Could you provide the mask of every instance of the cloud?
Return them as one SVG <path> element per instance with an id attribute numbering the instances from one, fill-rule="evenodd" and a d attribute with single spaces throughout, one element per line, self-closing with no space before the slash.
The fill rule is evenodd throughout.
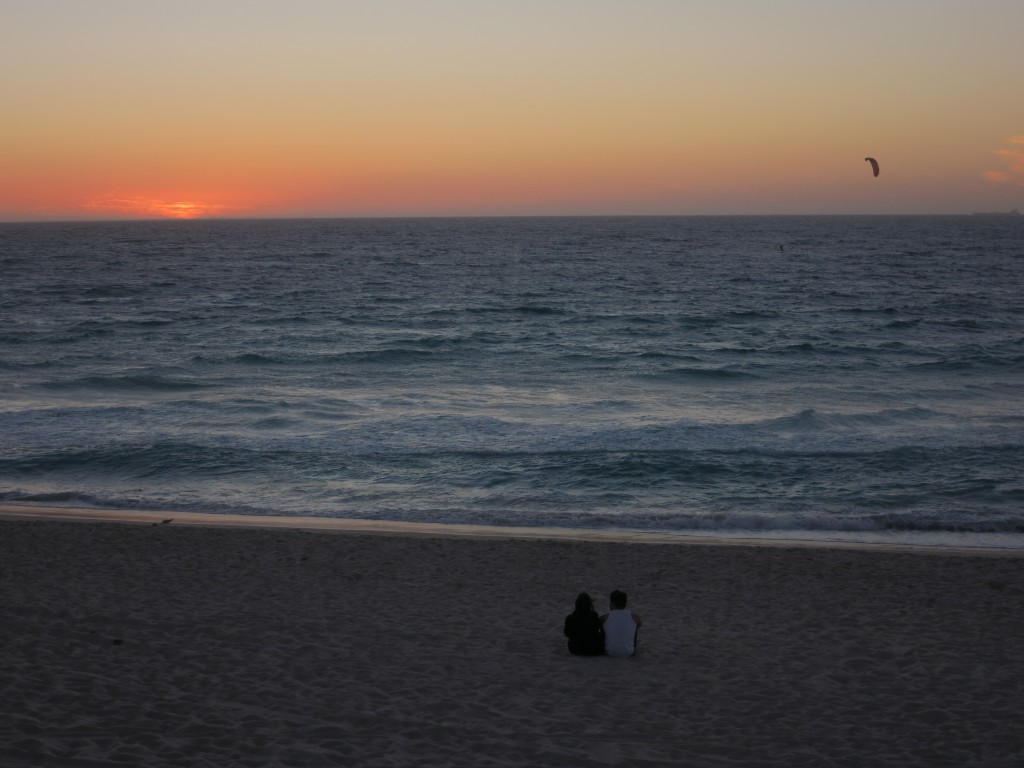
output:
<path id="1" fill-rule="evenodd" d="M 151 198 L 98 198 L 85 204 L 85 209 L 142 218 L 165 218 L 188 219 L 224 215 L 237 209 L 227 205 L 194 201 L 169 201 Z"/>
<path id="2" fill-rule="evenodd" d="M 990 170 L 983 173 L 983 178 L 996 183 L 1011 184 L 1024 186 L 1024 135 L 1016 135 L 1008 138 L 1007 142 L 1012 146 L 994 151 L 995 155 L 1003 159 L 1006 167 L 1002 170 Z"/>

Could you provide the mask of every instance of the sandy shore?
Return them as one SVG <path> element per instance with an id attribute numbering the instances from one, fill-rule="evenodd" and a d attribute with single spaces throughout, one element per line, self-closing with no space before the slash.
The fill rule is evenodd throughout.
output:
<path id="1" fill-rule="evenodd" d="M 160 524 L 156 520 L 119 524 L 0 518 L 0 767 L 177 766 L 676 766 L 970 766 L 1018 768 L 1024 761 L 1024 558 L 846 549 L 686 545 L 549 538 L 498 538 Z M 629 660 L 570 657 L 561 636 L 561 623 L 580 589 L 603 598 L 616 586 L 630 592 L 631 607 L 645 618 L 640 656 Z"/>

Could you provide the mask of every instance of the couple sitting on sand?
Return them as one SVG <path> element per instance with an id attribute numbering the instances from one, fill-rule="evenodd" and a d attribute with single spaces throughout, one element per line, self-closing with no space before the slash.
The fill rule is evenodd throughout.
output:
<path id="1" fill-rule="evenodd" d="M 617 589 L 610 594 L 610 611 L 606 614 L 599 616 L 594 608 L 592 600 L 587 593 L 580 593 L 576 600 L 574 612 L 565 618 L 564 633 L 568 640 L 568 650 L 575 655 L 606 655 L 616 657 L 629 657 L 636 654 L 637 632 L 642 620 L 627 607 L 627 594 Z"/>

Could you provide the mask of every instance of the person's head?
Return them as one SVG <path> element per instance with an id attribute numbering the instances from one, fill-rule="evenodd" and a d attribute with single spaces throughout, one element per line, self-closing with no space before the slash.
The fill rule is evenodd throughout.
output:
<path id="1" fill-rule="evenodd" d="M 614 590 L 610 596 L 610 607 L 617 610 L 626 608 L 627 603 L 627 597 L 626 593 L 619 590 Z"/>
<path id="2" fill-rule="evenodd" d="M 592 600 L 588 593 L 581 592 L 576 599 L 575 606 L 575 612 L 589 612 L 594 611 Z"/>

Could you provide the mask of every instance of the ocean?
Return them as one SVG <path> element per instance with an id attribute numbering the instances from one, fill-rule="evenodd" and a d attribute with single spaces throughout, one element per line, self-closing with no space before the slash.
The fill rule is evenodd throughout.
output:
<path id="1" fill-rule="evenodd" d="M 0 238 L 0 502 L 11 504 L 647 531 L 724 536 L 958 543 L 1024 547 L 1024 217 L 667 217 L 225 220 L 1 224 Z"/>

